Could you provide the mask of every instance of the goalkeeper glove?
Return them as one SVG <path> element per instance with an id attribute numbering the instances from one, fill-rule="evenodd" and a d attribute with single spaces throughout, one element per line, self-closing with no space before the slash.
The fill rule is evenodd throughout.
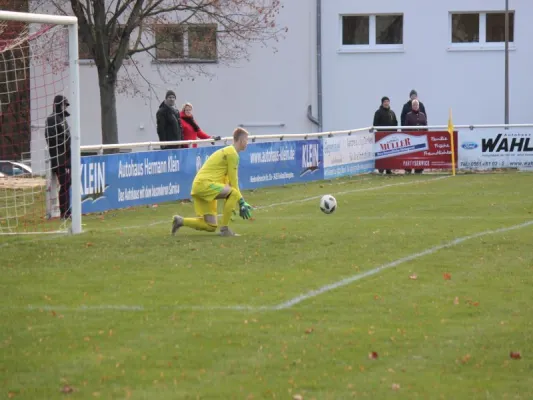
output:
<path id="1" fill-rule="evenodd" d="M 251 212 L 252 208 L 242 197 L 239 201 L 239 215 L 244 219 L 249 219 L 251 216 Z"/>

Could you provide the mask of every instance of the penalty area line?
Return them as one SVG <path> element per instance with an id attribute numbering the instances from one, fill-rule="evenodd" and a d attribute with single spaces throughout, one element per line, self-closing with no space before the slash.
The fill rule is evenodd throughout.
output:
<path id="1" fill-rule="evenodd" d="M 377 274 L 385 270 L 396 267 L 402 264 L 437 252 L 444 249 L 453 247 L 469 240 L 485 236 L 512 231 L 533 225 L 533 220 L 520 224 L 498 229 L 485 231 L 470 235 L 458 238 L 444 244 L 432 247 L 425 250 L 382 265 L 365 272 L 351 276 L 300 295 L 278 305 L 273 307 L 274 310 L 282 310 L 290 308 L 302 302 L 348 285 L 352 283 Z"/>
<path id="2" fill-rule="evenodd" d="M 437 252 L 444 249 L 451 248 L 470 240 L 490 235 L 498 234 L 520 229 L 533 225 L 533 219 L 523 223 L 507 227 L 484 231 L 454 239 L 446 243 L 432 247 L 427 249 L 379 266 L 368 271 L 345 278 L 335 282 L 307 292 L 299 295 L 289 300 L 276 305 L 257 306 L 249 305 L 212 306 L 192 305 L 171 305 L 158 307 L 159 309 L 193 311 L 224 311 L 277 311 L 289 309 L 300 303 L 306 301 L 374 275 L 408 262 Z M 79 312 L 88 311 L 126 311 L 133 312 L 149 310 L 141 305 L 84 305 L 76 307 L 71 307 L 63 305 L 59 305 L 55 306 L 51 305 L 29 305 L 24 309 L 32 311 L 44 310 L 51 311 L 75 311 Z M 14 307 L 8 307 L 11 309 L 21 309 Z"/>
<path id="3" fill-rule="evenodd" d="M 336 196 L 360 192 L 365 192 L 379 190 L 399 186 L 419 184 L 429 183 L 440 180 L 449 178 L 452 176 L 440 176 L 440 177 L 425 179 L 420 179 L 404 182 L 383 185 L 379 185 L 366 188 L 360 188 L 331 193 Z M 157 221 L 151 223 L 118 227 L 98 229 L 89 229 L 84 231 L 83 233 L 94 232 L 94 233 L 132 230 L 137 229 L 144 229 L 170 223 L 168 219 Z M 260 210 L 289 205 L 302 203 L 320 199 L 322 195 L 315 196 L 281 202 L 255 207 L 254 210 Z M 62 234 L 60 235 L 52 235 L 44 237 L 40 237 L 33 239 L 20 242 L 9 242 L 0 244 L 0 248 L 14 245 L 37 242 L 43 240 L 61 239 L 71 237 L 68 235 Z M 371 179 L 362 179 L 358 180 L 353 180 L 357 183 Z"/>

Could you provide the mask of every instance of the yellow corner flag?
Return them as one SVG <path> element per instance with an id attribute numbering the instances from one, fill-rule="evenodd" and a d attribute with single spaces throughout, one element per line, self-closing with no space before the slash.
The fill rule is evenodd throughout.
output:
<path id="1" fill-rule="evenodd" d="M 454 176 L 456 175 L 455 160 L 455 154 L 454 133 L 454 126 L 452 120 L 452 111 L 450 107 L 449 111 L 448 126 L 448 131 L 450 135 L 451 144 L 451 148 L 452 168 L 452 175 Z"/>

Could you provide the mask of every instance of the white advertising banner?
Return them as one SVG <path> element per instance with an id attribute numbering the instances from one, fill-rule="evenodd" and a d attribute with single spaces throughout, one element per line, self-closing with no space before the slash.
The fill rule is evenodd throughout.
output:
<path id="1" fill-rule="evenodd" d="M 351 135 L 324 137 L 323 142 L 324 178 L 329 179 L 344 176 L 355 175 L 364 173 L 373 172 L 375 168 L 374 157 L 374 133 L 368 132 L 359 132 Z"/>
<path id="2" fill-rule="evenodd" d="M 460 130 L 458 133 L 458 169 L 471 169 L 480 170 L 496 168 L 515 168 L 523 170 L 533 170 L 533 128 L 511 128 L 507 130 L 498 128 L 482 128 L 471 130 Z"/>

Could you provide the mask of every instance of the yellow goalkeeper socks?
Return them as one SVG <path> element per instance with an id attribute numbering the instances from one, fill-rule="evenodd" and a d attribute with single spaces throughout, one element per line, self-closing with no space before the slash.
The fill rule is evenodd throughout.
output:
<path id="1" fill-rule="evenodd" d="M 222 220 L 222 226 L 228 226 L 229 223 L 233 212 L 233 209 L 234 211 L 239 200 L 239 195 L 237 191 L 233 190 L 232 190 L 230 194 L 227 198 L 224 205 Z"/>
<path id="2" fill-rule="evenodd" d="M 184 218 L 183 221 L 183 226 L 189 227 L 197 230 L 204 231 L 212 232 L 216 231 L 217 226 L 215 225 L 211 225 L 206 222 L 203 217 L 199 217 L 195 218 Z"/>

